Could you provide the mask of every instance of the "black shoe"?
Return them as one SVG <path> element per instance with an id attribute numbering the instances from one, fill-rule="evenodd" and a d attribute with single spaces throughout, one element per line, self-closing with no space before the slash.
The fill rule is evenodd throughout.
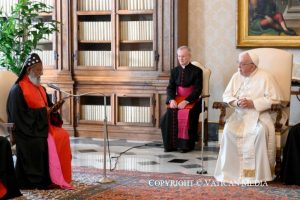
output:
<path id="1" fill-rule="evenodd" d="M 164 152 L 169 152 L 176 151 L 176 149 L 164 149 Z"/>
<path id="2" fill-rule="evenodd" d="M 286 35 L 290 35 L 293 36 L 298 35 L 296 33 L 293 29 L 289 28 L 286 30 L 284 30 L 284 32 Z"/>
<path id="3" fill-rule="evenodd" d="M 188 149 L 180 149 L 179 152 L 182 153 L 186 153 L 192 150 Z"/>

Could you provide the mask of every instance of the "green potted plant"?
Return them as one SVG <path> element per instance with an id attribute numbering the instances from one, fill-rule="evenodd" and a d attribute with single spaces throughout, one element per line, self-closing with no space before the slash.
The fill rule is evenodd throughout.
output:
<path id="1" fill-rule="evenodd" d="M 18 75 L 27 56 L 34 50 L 38 50 L 37 46 L 40 40 L 45 39 L 46 36 L 54 32 L 58 31 L 57 26 L 59 22 L 51 19 L 44 21 L 42 17 L 39 16 L 40 13 L 51 13 L 52 7 L 40 2 L 28 0 L 19 0 L 11 9 L 11 14 L 3 13 L 1 9 L 0 14 L 1 16 L 0 21 L 0 66 L 12 71 Z"/>

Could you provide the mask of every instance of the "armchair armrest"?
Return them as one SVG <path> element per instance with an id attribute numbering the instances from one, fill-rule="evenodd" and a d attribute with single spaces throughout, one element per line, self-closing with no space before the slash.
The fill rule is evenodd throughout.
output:
<path id="1" fill-rule="evenodd" d="M 284 101 L 280 103 L 272 104 L 272 105 L 270 110 L 274 112 L 276 112 L 276 120 L 274 126 L 275 124 L 275 130 L 276 132 L 280 132 L 281 129 L 283 125 L 280 121 L 281 121 L 282 117 L 282 113 L 283 109 L 289 107 L 290 102 Z"/>
<path id="2" fill-rule="evenodd" d="M 219 124 L 219 128 L 222 129 L 224 128 L 225 122 L 224 117 L 225 119 L 226 113 L 226 108 L 230 106 L 227 103 L 223 102 L 214 102 L 213 104 L 213 108 L 216 109 L 220 109 Z"/>
<path id="3" fill-rule="evenodd" d="M 9 137 L 9 141 L 10 141 L 12 147 L 15 143 L 15 128 L 14 123 L 7 123 L 3 122 L 3 121 L 0 117 L 0 125 L 6 129 L 9 134 L 10 135 L 5 136 L 8 137 Z"/>
<path id="4" fill-rule="evenodd" d="M 283 125 L 280 121 L 281 121 L 282 117 L 282 113 L 283 109 L 289 107 L 289 102 L 285 101 L 284 102 L 273 104 L 272 105 L 270 109 L 270 111 L 272 111 L 276 113 L 276 120 L 274 126 L 275 124 L 275 130 L 279 133 Z M 223 129 L 225 124 L 225 120 L 224 119 L 226 115 L 226 108 L 230 107 L 229 106 L 227 103 L 223 102 L 214 102 L 213 104 L 213 108 L 216 109 L 220 109 L 219 123 L 220 129 Z"/>

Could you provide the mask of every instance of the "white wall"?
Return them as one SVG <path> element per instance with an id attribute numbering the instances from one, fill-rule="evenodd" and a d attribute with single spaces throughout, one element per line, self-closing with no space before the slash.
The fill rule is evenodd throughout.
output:
<path id="1" fill-rule="evenodd" d="M 211 108 L 214 101 L 221 101 L 222 94 L 231 76 L 237 69 L 236 63 L 238 54 L 246 49 L 236 49 L 236 20 L 237 0 L 189 0 L 189 46 L 191 47 L 193 60 L 197 60 L 211 69 L 212 73 L 210 84 L 210 90 L 209 121 L 218 122 L 219 111 Z M 300 122 L 300 103 L 293 95 L 291 104 L 292 108 L 291 111 L 290 124 L 294 124 Z M 286 49 L 294 54 L 294 63 L 300 63 L 300 49 Z"/>

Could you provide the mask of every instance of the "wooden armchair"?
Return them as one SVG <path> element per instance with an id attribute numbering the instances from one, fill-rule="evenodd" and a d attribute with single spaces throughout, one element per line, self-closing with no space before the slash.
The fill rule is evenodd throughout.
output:
<path id="1" fill-rule="evenodd" d="M 9 140 L 12 146 L 16 143 L 15 142 L 13 135 L 13 127 L 14 127 L 13 123 L 7 123 L 7 118 L 6 105 L 9 92 L 11 88 L 17 79 L 18 78 L 17 75 L 10 71 L 0 71 L 0 94 L 1 98 L 0 103 L 0 125 L 2 128 L 1 133 L 0 134 L 5 136 L 10 138 L 9 139 Z"/>
<path id="2" fill-rule="evenodd" d="M 204 133 L 204 143 L 206 147 L 208 144 L 208 106 L 209 98 L 208 100 L 209 94 L 209 83 L 211 72 L 211 70 L 200 63 L 196 61 L 193 61 L 192 64 L 202 69 L 203 73 L 203 90 L 201 96 L 204 104 L 203 109 L 205 111 L 202 111 L 199 118 L 199 122 L 202 122 L 203 119 L 203 123 L 201 123 L 201 132 L 203 129 Z M 204 127 L 202 129 L 202 127 L 204 123 Z"/>
<path id="3" fill-rule="evenodd" d="M 277 81 L 283 95 L 283 101 L 279 104 L 273 104 L 270 111 L 276 113 L 276 120 L 274 125 L 276 134 L 276 161 L 275 174 L 279 177 L 281 165 L 281 155 L 283 147 L 285 144 L 288 132 L 288 119 L 286 123 L 282 122 L 283 114 L 287 115 L 286 118 L 288 118 L 289 114 L 289 108 L 291 85 L 292 72 L 293 60 L 293 55 L 287 51 L 273 48 L 260 48 L 249 50 L 259 56 L 259 62 L 258 67 L 263 69 L 268 72 L 272 74 L 276 81 Z M 220 109 L 219 128 L 219 142 L 222 136 L 225 123 L 226 114 L 226 110 L 229 106 L 223 102 L 213 102 L 213 108 Z"/>

